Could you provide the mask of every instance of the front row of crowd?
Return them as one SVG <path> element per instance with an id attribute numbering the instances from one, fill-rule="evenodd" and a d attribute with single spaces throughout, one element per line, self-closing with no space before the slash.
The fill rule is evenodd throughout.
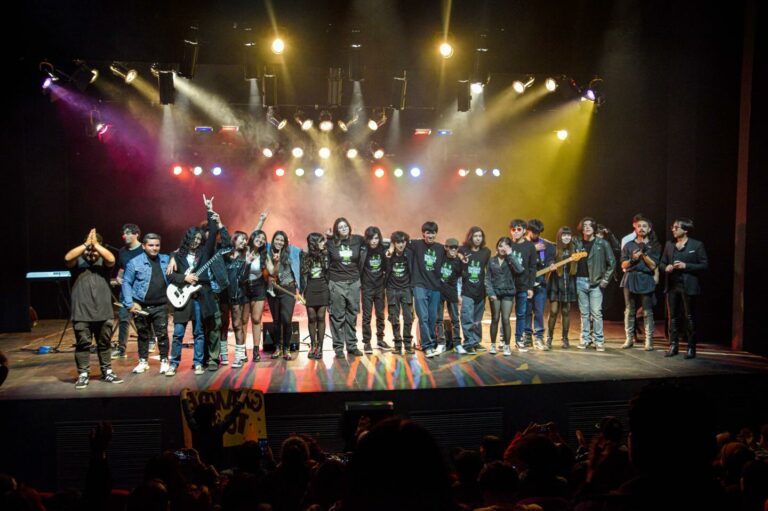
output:
<path id="1" fill-rule="evenodd" d="M 403 231 L 394 231 L 387 247 L 379 227 L 368 227 L 363 236 L 353 234 L 346 218 L 338 218 L 326 233 L 309 233 L 306 251 L 290 244 L 285 231 L 274 231 L 270 244 L 262 227 L 268 215 L 264 212 L 251 234 L 240 231 L 229 232 L 212 206 L 212 200 L 204 198 L 208 221 L 187 230 L 179 248 L 172 255 L 160 254 L 161 236 L 145 233 L 141 244 L 139 227 L 129 223 L 122 228 L 125 245 L 117 257 L 102 245 L 101 236 L 92 229 L 84 243 L 66 253 L 66 264 L 78 273 L 72 292 L 72 318 L 77 340 L 75 357 L 78 373 L 76 388 L 85 388 L 89 381 L 90 345 L 95 336 L 103 382 L 122 383 L 111 367 L 111 359 L 125 357 L 129 322 L 133 318 L 138 334 L 138 363 L 133 373 L 147 372 L 150 347 L 156 341 L 162 374 L 174 377 L 180 364 L 183 338 L 190 322 L 194 341 L 193 368 L 196 375 L 229 363 L 225 342 L 231 320 L 236 342 L 231 368 L 239 368 L 248 362 L 245 339 L 249 322 L 252 326 L 253 361 L 260 361 L 261 318 L 266 300 L 274 322 L 267 333 L 277 347 L 271 357 L 291 360 L 293 311 L 297 300 L 306 305 L 310 343 L 309 358 L 322 358 L 327 313 L 330 317 L 332 344 L 337 358 L 373 353 L 372 317 L 375 310 L 376 348 L 398 354 L 414 354 L 412 327 L 414 308 L 418 320 L 421 348 L 428 359 L 452 349 L 460 355 L 482 351 L 497 354 L 497 338 L 501 324 L 501 353 L 512 355 L 513 337 L 509 317 L 515 311 L 514 349 L 551 350 L 558 314 L 562 319 L 561 349 L 569 348 L 569 304 L 578 302 L 581 318 L 579 349 L 605 350 L 602 313 L 603 291 L 613 277 L 619 255 L 625 301 L 625 349 L 634 346 L 637 306 L 642 306 L 646 350 L 653 350 L 653 299 L 660 272 L 664 274 L 670 317 L 670 344 L 666 356 L 677 356 L 681 329 L 688 341 L 687 359 L 696 356 L 695 299 L 700 294 L 699 275 L 708 265 L 703 243 L 688 237 L 694 226 L 690 219 L 674 220 L 671 239 L 662 251 L 649 221 L 639 213 L 633 219 L 634 230 L 620 242 L 589 216 L 580 221 L 575 235 L 568 226 L 559 228 L 555 244 L 541 237 L 544 227 L 540 220 L 512 220 L 509 236 L 498 239 L 494 255 L 487 247 L 484 230 L 471 226 L 463 243 L 451 237 L 442 244 L 436 241 L 438 226 L 434 221 L 422 224 L 422 239 L 412 239 Z M 112 283 L 120 288 L 120 322 L 117 348 L 110 354 L 114 316 L 110 280 L 115 263 L 119 269 Z M 173 342 L 169 345 L 167 323 L 170 294 L 178 297 L 186 291 L 192 298 L 173 308 Z M 489 350 L 481 346 L 481 326 L 487 296 L 492 314 Z M 358 347 L 356 324 L 362 300 L 363 352 Z M 393 333 L 393 345 L 385 341 L 385 301 Z M 545 303 L 551 303 L 547 331 L 544 327 Z M 446 308 L 451 322 L 443 320 Z"/>

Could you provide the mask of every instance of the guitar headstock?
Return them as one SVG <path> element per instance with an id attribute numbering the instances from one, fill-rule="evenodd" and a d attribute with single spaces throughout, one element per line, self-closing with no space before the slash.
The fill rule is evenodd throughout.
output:
<path id="1" fill-rule="evenodd" d="M 572 255 L 572 259 L 573 261 L 577 261 L 582 259 L 588 256 L 588 253 L 585 251 L 579 251 L 581 252 L 576 252 Z"/>

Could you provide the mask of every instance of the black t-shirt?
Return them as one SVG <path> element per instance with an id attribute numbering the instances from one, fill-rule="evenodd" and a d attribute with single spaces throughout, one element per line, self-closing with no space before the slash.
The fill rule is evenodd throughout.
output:
<path id="1" fill-rule="evenodd" d="M 577 277 L 589 277 L 589 273 L 587 261 L 588 257 L 586 257 L 579 260 L 577 264 Z M 589 254 L 594 244 L 594 239 L 589 241 L 585 240 L 582 241 L 583 250 Z"/>
<path id="2" fill-rule="evenodd" d="M 488 263 L 491 256 L 491 252 L 486 246 L 476 251 L 470 249 L 462 248 L 461 253 L 467 256 L 467 263 L 462 266 L 462 296 L 466 296 L 475 301 L 483 300 L 485 295 L 485 274 Z"/>
<path id="3" fill-rule="evenodd" d="M 411 285 L 411 275 L 408 260 L 405 254 L 399 255 L 395 253 L 391 257 L 388 262 L 389 268 L 386 286 L 388 289 L 399 290 L 408 289 Z"/>
<path id="4" fill-rule="evenodd" d="M 365 240 L 360 235 L 351 235 L 347 240 L 330 240 L 327 244 L 330 262 L 329 271 L 329 280 L 337 282 L 343 281 L 348 282 L 360 279 L 360 271 L 359 266 L 360 250 Z"/>
<path id="5" fill-rule="evenodd" d="M 380 244 L 376 249 L 368 249 L 366 259 L 364 263 L 361 278 L 361 283 L 363 288 L 371 289 L 383 287 L 384 279 L 385 252 L 383 248 Z"/>
<path id="6" fill-rule="evenodd" d="M 122 247 L 119 251 L 117 262 L 117 268 L 124 270 L 130 260 L 144 252 L 143 246 L 139 245 L 136 249 L 130 249 L 127 247 Z"/>
<path id="7" fill-rule="evenodd" d="M 76 321 L 93 322 L 111 320 L 114 316 L 112 304 L 113 300 L 109 285 L 109 277 L 111 269 L 106 267 L 101 256 L 94 264 L 90 263 L 81 255 L 72 271 L 75 281 L 71 294 L 72 304 L 72 313 L 71 320 Z"/>
<path id="8" fill-rule="evenodd" d="M 462 263 L 457 257 L 451 258 L 446 257 L 440 269 L 441 285 L 441 294 L 444 299 L 452 303 L 456 303 L 458 299 L 457 283 L 458 279 L 462 274 Z"/>
<path id="9" fill-rule="evenodd" d="M 150 306 L 154 305 L 161 305 L 167 303 L 166 290 L 167 286 L 163 275 L 160 263 L 159 256 L 154 258 L 148 256 L 147 259 L 149 260 L 152 270 L 151 277 L 146 295 L 141 304 Z"/>
<path id="10" fill-rule="evenodd" d="M 436 243 L 429 245 L 423 240 L 413 240 L 406 247 L 412 253 L 411 283 L 412 287 L 419 287 L 435 291 L 441 290 L 440 268 L 445 258 L 445 251 L 442 244 Z"/>

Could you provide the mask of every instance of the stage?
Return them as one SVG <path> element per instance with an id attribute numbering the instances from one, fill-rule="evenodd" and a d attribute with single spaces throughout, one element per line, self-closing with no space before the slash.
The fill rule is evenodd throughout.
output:
<path id="1" fill-rule="evenodd" d="M 8 445 L 7 465 L 0 466 L 41 488 L 59 488 L 81 482 L 82 471 L 78 464 L 87 459 L 87 431 L 96 421 L 111 420 L 116 427 L 115 454 L 130 462 L 114 476 L 120 485 L 130 485 L 139 479 L 144 461 L 153 454 L 182 444 L 178 396 L 182 388 L 200 389 L 251 388 L 265 392 L 268 434 L 274 451 L 290 432 L 310 432 L 326 450 L 341 450 L 344 444 L 340 434 L 346 404 L 390 400 L 396 413 L 408 416 L 427 427 L 445 447 L 476 447 L 483 433 L 509 438 L 530 421 L 554 421 L 567 441 L 573 445 L 577 428 L 589 432 L 603 415 L 616 415 L 626 422 L 627 402 L 640 388 L 651 382 L 675 380 L 707 394 L 714 420 L 721 427 L 738 427 L 763 418 L 768 405 L 768 359 L 745 352 L 734 352 L 718 344 L 700 344 L 697 359 L 664 358 L 666 341 L 656 338 L 656 351 L 647 352 L 640 346 L 622 351 L 623 325 L 606 321 L 606 351 L 585 350 L 560 348 L 557 339 L 552 351 L 513 352 L 511 357 L 486 352 L 463 356 L 450 352 L 429 360 L 419 351 L 412 355 L 397 355 L 375 349 L 373 354 L 337 360 L 327 337 L 323 360 L 309 360 L 305 343 L 293 361 L 273 360 L 267 354 L 237 370 L 228 365 L 196 377 L 191 368 L 192 349 L 183 349 L 182 362 L 175 378 L 159 374 L 159 354 L 151 353 L 149 373 L 130 374 L 137 361 L 135 337 L 129 338 L 127 359 L 113 360 L 113 369 L 126 381 L 119 385 L 100 382 L 97 355 L 91 354 L 91 382 L 85 390 L 76 390 L 72 330 L 66 330 L 59 353 L 36 354 L 37 347 L 56 345 L 65 322 L 58 320 L 41 321 L 30 333 L 0 334 L 0 347 L 9 359 L 10 374 L 0 390 L 1 437 L 35 439 Z M 57 461 L 42 467 L 28 464 L 28 459 L 52 457 Z M 230 331 L 228 342 L 230 361 L 233 355 L 234 337 Z M 483 344 L 488 346 L 488 319 L 484 323 Z M 299 316 L 302 338 L 306 331 L 306 320 Z M 656 331 L 663 332 L 663 325 L 658 323 Z M 570 324 L 579 324 L 576 315 Z"/>

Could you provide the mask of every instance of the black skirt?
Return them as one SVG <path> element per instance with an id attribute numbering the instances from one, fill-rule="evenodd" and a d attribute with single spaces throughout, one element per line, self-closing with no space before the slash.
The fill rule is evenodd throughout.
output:
<path id="1" fill-rule="evenodd" d="M 261 301 L 265 300 L 266 296 L 266 283 L 263 279 L 259 278 L 254 280 L 249 280 L 245 283 L 245 287 L 246 295 L 249 301 Z"/>
<path id="2" fill-rule="evenodd" d="M 322 278 L 319 279 L 312 279 L 308 280 L 307 285 L 304 291 L 304 297 L 306 301 L 306 306 L 313 307 L 328 306 L 330 301 L 328 282 Z"/>

